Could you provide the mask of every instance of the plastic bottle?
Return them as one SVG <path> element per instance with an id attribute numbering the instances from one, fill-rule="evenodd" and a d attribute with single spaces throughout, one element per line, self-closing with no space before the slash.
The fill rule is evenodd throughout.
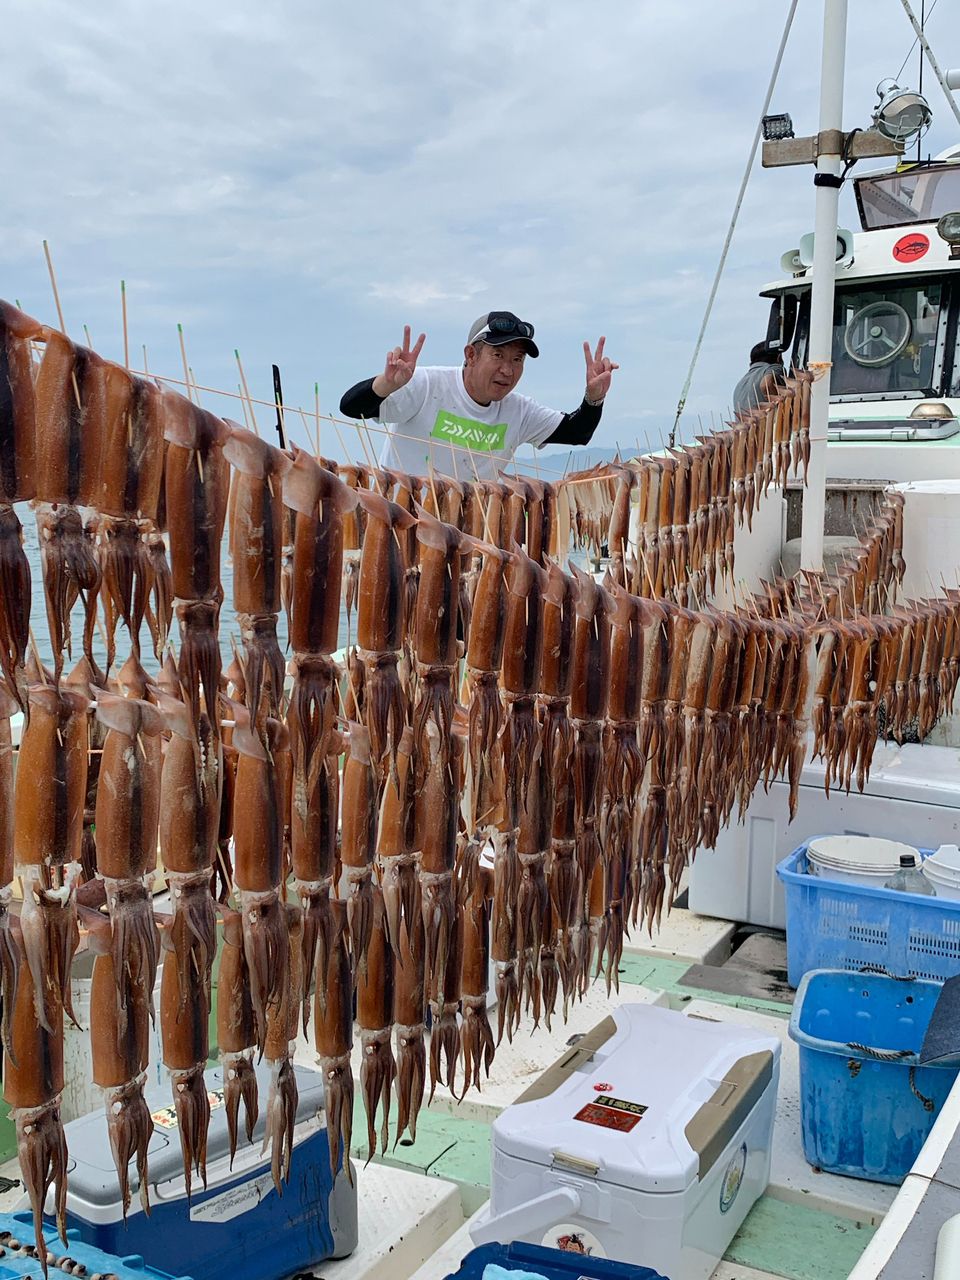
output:
<path id="1" fill-rule="evenodd" d="M 917 863 L 917 857 L 913 854 L 902 854 L 899 859 L 900 869 L 885 883 L 884 887 L 901 892 L 930 896 L 936 896 L 936 891 L 934 887 L 923 873 Z"/>

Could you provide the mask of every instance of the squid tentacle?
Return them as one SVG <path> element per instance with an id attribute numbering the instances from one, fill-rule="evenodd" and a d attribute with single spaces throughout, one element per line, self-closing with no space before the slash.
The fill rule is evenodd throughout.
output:
<path id="1" fill-rule="evenodd" d="M 360 1030 L 361 1053 L 361 1085 L 367 1122 L 367 1164 L 372 1159 L 377 1149 L 376 1123 L 378 1110 L 382 1107 L 382 1122 L 380 1138 L 380 1152 L 385 1154 L 389 1140 L 389 1112 L 391 1092 L 397 1071 L 392 1049 L 392 1035 L 390 1026 L 379 1030 Z"/>
<path id="2" fill-rule="evenodd" d="M 126 1219 L 131 1199 L 129 1180 L 129 1163 L 135 1156 L 140 1201 L 145 1213 L 150 1213 L 148 1166 L 147 1161 L 148 1149 L 154 1130 L 154 1124 L 143 1093 L 146 1075 L 142 1073 L 124 1084 L 105 1091 L 105 1107 L 110 1145 L 118 1175 L 124 1221 Z"/>
<path id="3" fill-rule="evenodd" d="M 416 1125 L 425 1090 L 426 1062 L 425 1027 L 421 1024 L 411 1026 L 397 1025 L 396 1081 L 398 1104 L 397 1126 L 394 1147 L 396 1147 L 405 1131 L 409 1131 L 411 1140 L 416 1141 Z"/>
<path id="4" fill-rule="evenodd" d="M 289 1180 L 294 1141 L 294 1131 L 298 1101 L 298 1090 L 293 1064 L 287 1056 L 271 1064 L 271 1081 L 266 1116 L 266 1125 L 261 1154 L 269 1147 L 271 1151 L 271 1171 L 274 1185 L 280 1197 L 283 1193 L 283 1182 Z M 249 1124 L 249 1109 L 247 1113 Z"/>
<path id="5" fill-rule="evenodd" d="M 251 1049 L 223 1055 L 223 1070 L 224 1102 L 228 1129 L 231 1169 L 236 1151 L 239 1128 L 239 1113 L 241 1102 L 244 1108 L 245 1129 L 247 1140 L 252 1143 L 254 1131 L 259 1112 L 259 1100 L 256 1074 L 253 1066 Z"/>
<path id="6" fill-rule="evenodd" d="M 66 1221 L 67 1171 L 68 1153 L 60 1112 L 60 1094 L 48 1103 L 34 1108 L 16 1109 L 13 1113 L 15 1124 L 19 1162 L 25 1188 L 31 1205 L 38 1257 L 46 1277 L 47 1271 L 47 1250 L 43 1232 L 43 1212 L 48 1190 L 53 1185 L 57 1229 L 63 1243 L 67 1246 Z"/>
<path id="7" fill-rule="evenodd" d="M 336 1176 L 341 1159 L 341 1142 L 342 1146 L 342 1166 L 351 1187 L 353 1183 L 349 1157 L 352 1134 L 352 1122 L 354 1098 L 354 1085 L 350 1054 L 321 1059 L 331 1173 Z"/>
<path id="8" fill-rule="evenodd" d="M 210 1105 L 204 1077 L 204 1063 L 189 1069 L 171 1072 L 175 1109 L 180 1135 L 187 1200 L 189 1204 L 192 1193 L 192 1173 L 194 1169 L 200 1176 L 205 1190 L 207 1185 L 206 1162 L 207 1138 L 210 1116 Z"/>

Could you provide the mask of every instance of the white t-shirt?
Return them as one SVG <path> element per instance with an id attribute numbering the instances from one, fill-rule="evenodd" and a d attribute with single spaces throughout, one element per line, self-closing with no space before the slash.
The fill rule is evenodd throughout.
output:
<path id="1" fill-rule="evenodd" d="M 434 470 L 465 480 L 475 479 L 474 467 L 481 479 L 496 479 L 520 444 L 529 443 L 539 447 L 550 436 L 564 416 L 562 412 L 545 407 L 512 390 L 504 399 L 485 406 L 477 404 L 466 391 L 461 367 L 418 367 L 409 382 L 383 400 L 379 420 L 391 431 L 381 451 L 380 465 L 416 475 L 426 475 L 432 462 Z"/>

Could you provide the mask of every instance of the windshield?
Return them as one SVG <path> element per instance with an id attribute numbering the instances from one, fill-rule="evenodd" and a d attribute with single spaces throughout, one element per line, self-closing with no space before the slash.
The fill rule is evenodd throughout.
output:
<path id="1" fill-rule="evenodd" d="M 894 288 L 881 281 L 838 290 L 835 300 L 833 327 L 833 365 L 831 379 L 831 395 L 875 395 L 932 391 L 943 285 L 939 282 L 927 280 Z"/>
<path id="2" fill-rule="evenodd" d="M 869 230 L 938 220 L 945 213 L 960 211 L 960 164 L 943 164 L 932 166 L 917 166 L 902 173 L 856 179 L 856 192 L 863 230 Z"/>

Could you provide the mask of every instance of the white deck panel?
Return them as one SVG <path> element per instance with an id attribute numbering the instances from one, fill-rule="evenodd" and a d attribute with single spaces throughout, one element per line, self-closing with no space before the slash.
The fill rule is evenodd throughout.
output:
<path id="1" fill-rule="evenodd" d="M 683 908 L 674 908 L 669 915 L 665 914 L 660 928 L 651 933 L 644 927 L 631 930 L 631 937 L 625 941 L 624 954 L 642 955 L 688 961 L 690 964 L 721 965 L 729 958 L 735 925 L 728 921 L 701 915 Z"/>
<path id="2" fill-rule="evenodd" d="M 760 1029 L 781 1039 L 782 1047 L 779 1087 L 773 1141 L 771 1177 L 767 1195 L 829 1213 L 877 1225 L 892 1204 L 897 1192 L 897 1187 L 813 1170 L 805 1159 L 802 1144 L 799 1084 L 799 1054 L 797 1045 L 787 1035 L 788 1023 L 782 1018 L 752 1010 L 714 1004 L 705 1000 L 691 1000 L 683 1009 L 684 1014 Z"/>
<path id="3" fill-rule="evenodd" d="M 436 1255 L 463 1224 L 460 1193 L 456 1186 L 438 1179 L 372 1163 L 356 1170 L 359 1211 L 359 1239 L 357 1249 L 347 1258 L 325 1261 L 307 1273 L 326 1280 L 407 1280 L 428 1259 Z"/>

